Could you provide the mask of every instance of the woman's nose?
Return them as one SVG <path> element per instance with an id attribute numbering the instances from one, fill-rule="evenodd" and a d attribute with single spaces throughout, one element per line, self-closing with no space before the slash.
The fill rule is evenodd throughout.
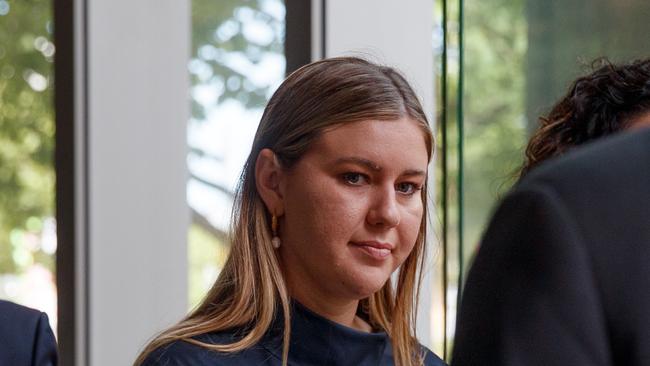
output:
<path id="1" fill-rule="evenodd" d="M 390 190 L 386 189 L 376 193 L 373 197 L 367 217 L 367 222 L 373 226 L 388 228 L 396 227 L 400 221 L 400 214 L 395 190 L 392 186 Z"/>

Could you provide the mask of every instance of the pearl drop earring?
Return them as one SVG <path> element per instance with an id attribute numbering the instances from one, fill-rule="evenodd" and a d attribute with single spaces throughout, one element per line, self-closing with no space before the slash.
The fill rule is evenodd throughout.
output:
<path id="1" fill-rule="evenodd" d="M 272 236 L 272 246 L 276 249 L 278 249 L 281 245 L 281 241 L 277 233 L 278 222 L 277 217 L 274 213 L 272 216 L 272 222 L 271 226 L 273 238 Z"/>

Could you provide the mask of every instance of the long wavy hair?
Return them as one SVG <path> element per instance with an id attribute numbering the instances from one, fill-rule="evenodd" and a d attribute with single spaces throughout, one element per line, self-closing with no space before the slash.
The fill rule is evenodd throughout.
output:
<path id="1" fill-rule="evenodd" d="M 231 252 L 218 278 L 200 305 L 177 324 L 159 334 L 145 348 L 134 363 L 139 366 L 151 352 L 174 341 L 184 341 L 219 352 L 236 352 L 249 348 L 258 342 L 268 330 L 278 310 L 282 311 L 284 319 L 283 344 L 283 366 L 288 362 L 290 331 L 290 298 L 278 259 L 271 243 L 270 216 L 255 186 L 255 164 L 260 151 L 265 148 L 272 149 L 284 168 L 291 168 L 322 133 L 333 126 L 367 120 L 395 120 L 406 116 L 420 126 L 426 142 L 430 162 L 433 146 L 433 138 L 424 112 L 416 95 L 405 79 L 393 69 L 353 57 L 342 57 L 322 60 L 302 67 L 288 76 L 271 98 L 264 111 L 238 186 L 231 224 Z M 380 290 L 360 302 L 360 308 L 365 310 L 372 326 L 385 331 L 392 341 L 395 365 L 404 366 L 423 364 L 423 353 L 415 337 L 416 313 L 425 252 L 427 212 L 426 184 L 421 195 L 424 211 L 414 248 L 400 268 L 396 283 L 389 279 Z M 194 338 L 199 335 L 234 328 L 246 329 L 243 338 L 229 344 L 207 344 Z"/>
<path id="2" fill-rule="evenodd" d="M 526 149 L 525 161 L 521 169 L 520 176 L 524 175 L 543 161 L 562 154 L 571 148 L 601 137 L 615 133 L 626 128 L 637 117 L 650 111 L 650 59 L 637 60 L 630 63 L 615 65 L 604 59 L 598 59 L 592 63 L 593 72 L 574 81 L 568 92 L 558 103 L 553 106 L 549 114 L 539 119 L 539 128 L 532 137 Z"/>

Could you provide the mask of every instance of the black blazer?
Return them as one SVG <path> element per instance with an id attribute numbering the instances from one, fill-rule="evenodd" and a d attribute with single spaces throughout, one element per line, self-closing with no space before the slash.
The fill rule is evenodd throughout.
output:
<path id="1" fill-rule="evenodd" d="M 626 133 L 594 143 L 540 167 L 524 179 L 502 203 L 489 226 L 468 277 L 459 313 L 452 366 L 481 365 L 517 365 L 528 366 L 543 365 L 650 366 L 650 130 Z"/>
<path id="2" fill-rule="evenodd" d="M 9 302 L 0 300 L 0 366 L 57 366 L 57 352 L 55 339 L 46 314 L 26 307 Z"/>

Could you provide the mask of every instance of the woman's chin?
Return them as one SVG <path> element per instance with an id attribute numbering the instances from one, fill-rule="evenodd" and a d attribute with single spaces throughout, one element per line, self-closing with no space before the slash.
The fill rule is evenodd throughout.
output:
<path id="1" fill-rule="evenodd" d="M 355 299 L 360 300 L 369 297 L 383 288 L 387 281 L 389 277 L 382 277 L 378 278 L 366 278 L 362 281 L 358 281 L 350 285 L 349 289 Z"/>

